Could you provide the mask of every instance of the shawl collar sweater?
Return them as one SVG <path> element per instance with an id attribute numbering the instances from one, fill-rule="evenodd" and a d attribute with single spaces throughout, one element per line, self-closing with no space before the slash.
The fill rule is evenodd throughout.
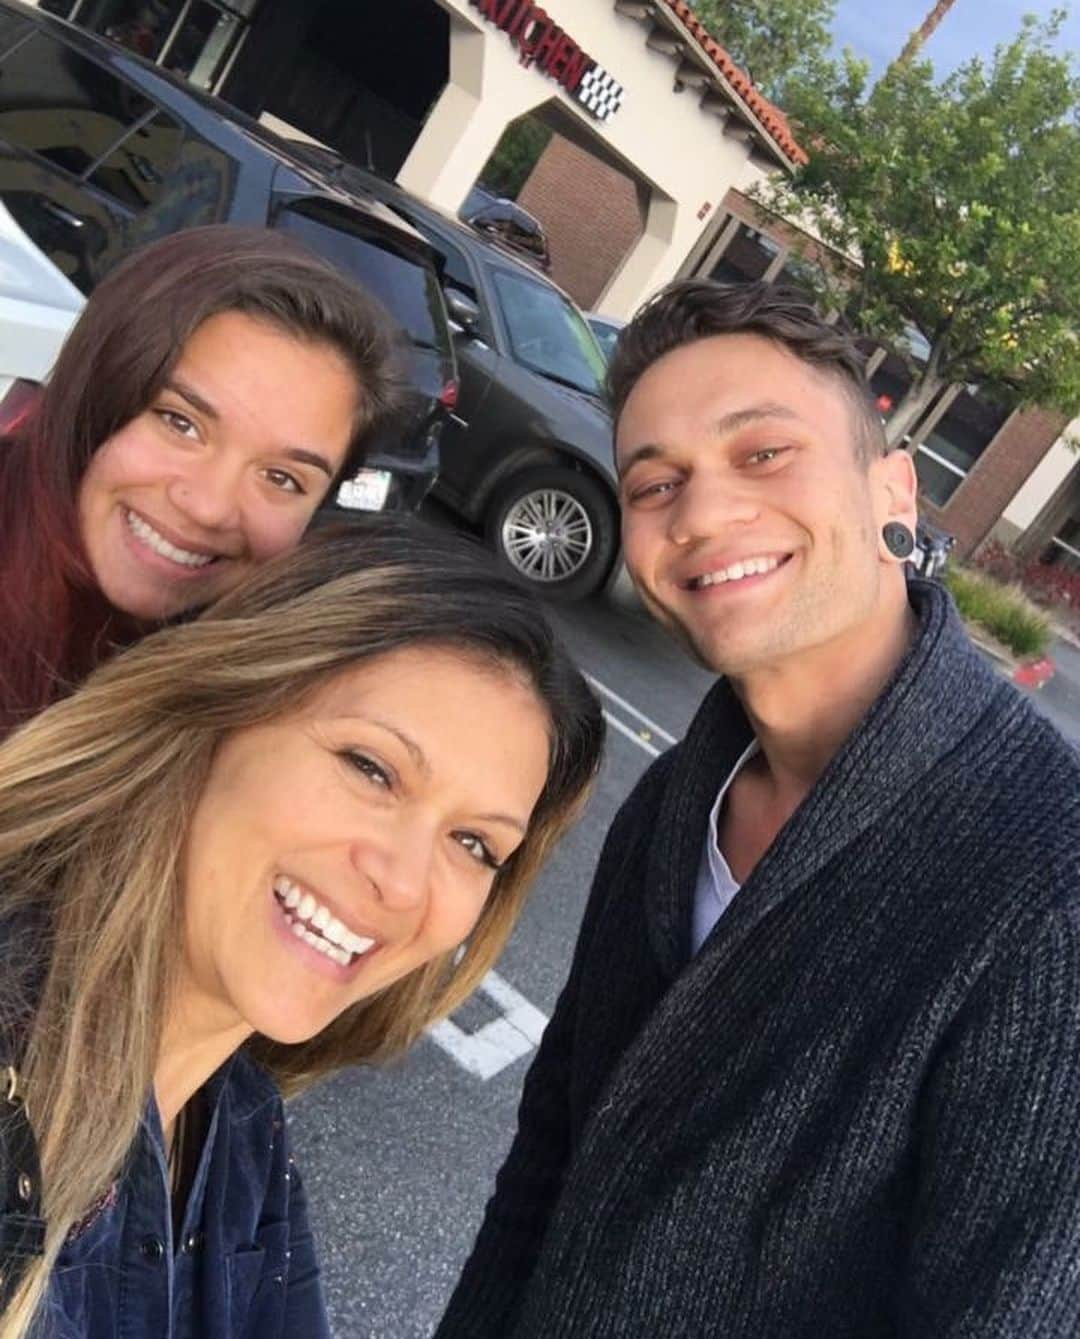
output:
<path id="1" fill-rule="evenodd" d="M 652 766 L 617 816 L 601 857 L 571 972 L 525 1086 L 517 1136 L 437 1339 L 700 1339 L 875 1339 L 1055 1339 L 1080 1334 L 1080 910 L 1080 759 L 970 645 L 948 597 L 938 586 L 912 582 L 919 632 L 896 674 L 761 860 L 695 957 L 690 956 L 692 897 L 707 817 L 717 790 L 751 737 L 745 714 L 726 681 L 715 684 L 682 742 Z"/>

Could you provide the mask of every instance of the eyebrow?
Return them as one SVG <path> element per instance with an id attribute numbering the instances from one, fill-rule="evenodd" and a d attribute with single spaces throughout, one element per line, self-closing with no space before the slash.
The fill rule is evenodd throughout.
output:
<path id="1" fill-rule="evenodd" d="M 710 426 L 712 434 L 718 436 L 729 435 L 759 421 L 780 419 L 799 422 L 800 416 L 788 406 L 778 401 L 763 401 L 723 415 Z M 661 446 L 653 443 L 646 443 L 636 448 L 624 462 L 617 465 L 618 474 L 622 478 L 635 464 L 663 456 L 666 450 Z"/>
<path id="2" fill-rule="evenodd" d="M 220 414 L 216 407 L 187 383 L 174 376 L 166 380 L 163 388 L 171 391 L 186 401 L 197 411 L 213 421 L 220 421 Z M 281 454 L 287 459 L 316 468 L 332 479 L 335 471 L 329 460 L 323 454 L 301 447 L 289 446 L 282 449 Z"/>
<path id="3" fill-rule="evenodd" d="M 430 776 L 430 765 L 420 746 L 406 733 L 390 723 L 375 717 L 366 716 L 352 718 L 372 724 L 395 737 L 404 747 L 419 770 L 426 776 Z"/>
<path id="4" fill-rule="evenodd" d="M 476 819 L 480 822 L 500 824 L 510 827 L 524 835 L 527 830 L 527 825 L 519 820 L 509 815 L 496 813 L 476 815 Z"/>
<path id="5" fill-rule="evenodd" d="M 426 757 L 419 745 L 406 732 L 386 721 L 376 717 L 355 715 L 346 718 L 363 721 L 386 731 L 392 735 L 403 745 L 418 768 L 426 776 L 430 776 L 430 766 Z M 475 815 L 476 821 L 502 824 L 513 828 L 523 834 L 527 831 L 527 824 L 510 815 L 497 813 Z"/>

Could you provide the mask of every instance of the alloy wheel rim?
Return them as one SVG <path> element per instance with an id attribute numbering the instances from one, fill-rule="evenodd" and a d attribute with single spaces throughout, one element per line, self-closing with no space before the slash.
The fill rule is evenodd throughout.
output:
<path id="1" fill-rule="evenodd" d="M 551 583 L 570 579 L 582 570 L 593 550 L 593 526 L 585 509 L 575 497 L 559 488 L 544 488 L 521 495 L 509 509 L 501 527 L 502 548 L 512 567 L 523 576 L 534 582 Z"/>

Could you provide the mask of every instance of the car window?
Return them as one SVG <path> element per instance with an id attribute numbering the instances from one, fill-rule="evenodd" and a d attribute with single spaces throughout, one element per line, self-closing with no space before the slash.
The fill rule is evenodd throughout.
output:
<path id="1" fill-rule="evenodd" d="M 591 394 L 600 394 L 605 373 L 605 360 L 587 323 L 574 306 L 555 289 L 506 270 L 496 269 L 493 276 L 495 289 L 514 353 L 518 360 L 542 374 L 567 383 Z"/>
<path id="2" fill-rule="evenodd" d="M 21 16 L 7 10 L 0 10 L 0 59 L 27 30 L 26 21 Z"/>
<path id="3" fill-rule="evenodd" d="M 158 201 L 167 177 L 175 170 L 184 134 L 179 125 L 160 111 L 148 121 L 140 124 L 94 168 L 86 180 L 133 210 L 140 210 Z"/>
<path id="4" fill-rule="evenodd" d="M 304 202 L 281 210 L 275 221 L 275 226 L 294 235 L 316 252 L 352 277 L 379 300 L 406 331 L 414 344 L 436 349 L 450 358 L 449 335 L 434 269 L 393 247 L 392 242 L 371 231 L 365 231 L 361 220 L 351 227 L 338 213 L 312 216 L 319 209 L 316 202 Z"/>
<path id="5" fill-rule="evenodd" d="M 439 254 L 443 262 L 443 281 L 445 286 L 457 289 L 479 305 L 481 301 L 471 269 L 463 252 L 448 242 L 440 235 L 427 228 L 422 218 L 411 217 L 410 221 L 427 239 Z"/>
<path id="6" fill-rule="evenodd" d="M 0 137 L 80 177 L 119 142 L 131 128 L 154 112 L 153 104 L 144 96 L 92 62 L 39 31 L 9 53 L 0 66 Z"/>

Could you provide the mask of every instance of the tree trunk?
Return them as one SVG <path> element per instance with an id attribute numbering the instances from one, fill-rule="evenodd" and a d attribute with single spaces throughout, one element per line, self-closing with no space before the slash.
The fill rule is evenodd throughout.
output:
<path id="1" fill-rule="evenodd" d="M 896 64 L 905 64 L 913 60 L 954 4 L 956 0 L 938 0 L 920 27 L 912 33 L 898 59 Z"/>
<path id="2" fill-rule="evenodd" d="M 947 383 L 940 377 L 927 373 L 915 381 L 885 424 L 886 439 L 890 448 L 904 444 L 905 437 L 909 434 L 936 396 Z"/>

